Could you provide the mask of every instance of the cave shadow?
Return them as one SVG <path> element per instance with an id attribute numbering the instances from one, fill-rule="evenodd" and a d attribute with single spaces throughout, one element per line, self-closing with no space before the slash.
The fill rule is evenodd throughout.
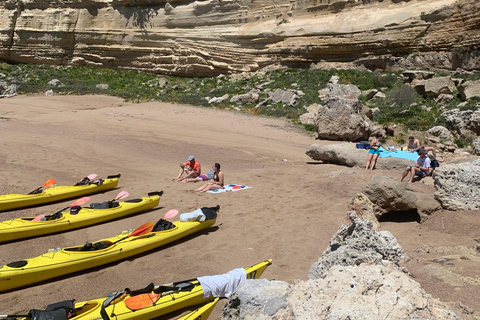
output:
<path id="1" fill-rule="evenodd" d="M 385 214 L 380 218 L 377 220 L 381 223 L 382 222 L 393 222 L 398 223 L 411 222 L 415 222 L 420 223 L 421 221 L 420 215 L 419 215 L 417 210 L 415 209 L 411 209 L 413 210 L 403 211 L 391 211 Z"/>

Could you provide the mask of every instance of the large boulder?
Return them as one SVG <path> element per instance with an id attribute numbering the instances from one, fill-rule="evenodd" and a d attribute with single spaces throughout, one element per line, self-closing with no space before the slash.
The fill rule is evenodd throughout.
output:
<path id="1" fill-rule="evenodd" d="M 332 239 L 329 246 L 320 259 L 312 265 L 309 274 L 309 280 L 304 281 L 296 280 L 293 285 L 280 281 L 254 280 L 242 282 L 223 309 L 222 320 L 243 319 L 257 319 L 261 320 L 274 319 L 280 320 L 315 319 L 353 319 L 357 320 L 386 319 L 458 319 L 456 315 L 444 304 L 434 299 L 421 288 L 420 284 L 410 277 L 408 273 L 396 264 L 403 255 L 403 250 L 391 233 L 387 231 L 375 231 L 369 221 L 358 218 L 354 212 L 349 212 L 350 224 L 342 226 Z"/>
<path id="2" fill-rule="evenodd" d="M 279 103 L 279 102 L 283 103 L 287 103 L 291 106 L 295 106 L 297 103 L 298 98 L 299 100 L 299 95 L 297 94 L 297 90 L 286 90 L 278 89 L 278 88 L 273 92 L 269 93 L 270 100 L 274 103 Z"/>
<path id="3" fill-rule="evenodd" d="M 325 278 L 332 266 L 352 266 L 359 265 L 363 263 L 374 264 L 380 264 L 384 259 L 398 264 L 404 253 L 402 246 L 401 248 L 394 236 L 388 231 L 376 231 L 370 221 L 363 219 L 359 219 L 354 211 L 349 211 L 350 225 L 342 225 L 339 230 L 332 238 L 329 243 L 329 247 L 323 252 L 321 257 L 311 267 L 308 275 L 309 279 Z"/>
<path id="4" fill-rule="evenodd" d="M 446 128 L 442 126 L 435 126 L 428 130 L 427 132 L 429 135 L 428 139 L 434 142 L 441 142 L 445 143 L 446 142 L 452 142 L 454 141 L 454 137 L 450 131 Z"/>
<path id="5" fill-rule="evenodd" d="M 477 81 L 467 81 L 459 85 L 458 88 L 459 93 L 463 101 L 466 101 L 474 97 L 480 97 L 480 80 L 475 80 Z"/>
<path id="6" fill-rule="evenodd" d="M 246 281 L 239 286 L 223 309 L 222 320 L 268 320 L 272 319 L 281 320 L 338 320 L 342 319 L 359 320 L 385 319 L 389 320 L 404 319 L 422 319 L 455 320 L 459 319 L 454 312 L 449 309 L 447 305 L 435 299 L 421 288 L 420 284 L 391 262 L 385 261 L 381 264 L 352 266 L 335 266 L 331 268 L 325 278 L 297 282 L 284 291 L 286 283 L 281 281 Z M 277 286 L 281 288 L 277 291 L 272 291 Z M 261 293 L 266 292 L 266 297 Z"/>
<path id="7" fill-rule="evenodd" d="M 472 149 L 473 147 L 472 153 L 475 155 L 479 155 L 480 157 L 480 137 L 477 137 L 472 143 Z"/>
<path id="8" fill-rule="evenodd" d="M 458 109 L 452 109 L 446 111 L 441 114 L 445 119 L 447 129 L 456 132 L 463 137 L 468 138 L 475 136 L 480 135 L 480 108 L 475 111 L 469 110 L 461 111 Z"/>
<path id="9" fill-rule="evenodd" d="M 423 80 L 432 78 L 435 74 L 435 73 L 431 71 L 415 70 L 407 70 L 402 72 L 402 75 L 410 82 L 416 79 L 419 80 Z"/>
<path id="10" fill-rule="evenodd" d="M 471 210 L 480 209 L 480 159 L 470 162 L 455 164 L 446 164 L 436 169 L 433 176 L 434 180 L 434 185 L 437 190 L 435 193 L 435 197 L 445 209 L 454 210 Z"/>
<path id="11" fill-rule="evenodd" d="M 12 84 L 10 85 L 5 82 L 0 80 L 0 98 L 7 98 L 12 97 L 17 95 L 17 89 L 16 85 Z"/>
<path id="12" fill-rule="evenodd" d="M 401 213 L 412 210 L 417 210 L 421 222 L 425 221 L 431 214 L 441 208 L 440 204 L 433 196 L 434 190 L 424 184 L 410 185 L 387 176 L 375 176 L 359 191 L 373 204 L 373 208 L 376 218 L 379 219 L 387 213 L 394 212 Z M 356 209 L 367 210 L 371 204 L 366 201 L 361 202 L 357 200 Z M 350 202 L 349 207 L 353 207 L 354 201 L 358 196 L 357 194 Z"/>
<path id="13" fill-rule="evenodd" d="M 445 77 L 438 77 L 425 80 L 416 80 L 412 82 L 412 84 L 418 92 L 428 98 L 437 98 L 441 94 L 452 94 L 456 89 L 455 83 L 450 76 Z"/>
<path id="14" fill-rule="evenodd" d="M 322 101 L 325 101 L 325 105 L 320 108 L 314 121 L 317 139 L 340 140 L 355 141 L 368 138 L 375 129 L 371 121 L 366 114 L 364 106 L 358 99 L 362 92 L 355 85 L 343 85 L 331 80 L 327 87 L 329 91 L 327 95 Z"/>
<path id="15" fill-rule="evenodd" d="M 308 156 L 314 160 L 321 161 L 328 163 L 343 165 L 350 167 L 365 167 L 368 156 L 368 151 L 364 149 L 356 149 L 354 143 L 339 143 L 337 144 L 325 145 L 313 144 L 308 147 L 306 153 Z M 376 165 L 376 169 L 403 169 L 408 165 L 412 163 L 410 160 L 390 157 L 386 158 L 379 158 Z"/>

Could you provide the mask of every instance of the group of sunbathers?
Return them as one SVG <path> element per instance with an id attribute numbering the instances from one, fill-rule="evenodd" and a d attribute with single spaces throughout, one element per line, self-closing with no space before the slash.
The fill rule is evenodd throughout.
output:
<path id="1" fill-rule="evenodd" d="M 224 177 L 223 172 L 220 171 L 220 163 L 215 163 L 211 170 L 206 174 L 201 174 L 201 166 L 199 162 L 194 159 L 196 158 L 192 155 L 189 157 L 187 162 L 180 164 L 180 171 L 177 177 L 172 180 L 175 181 L 182 181 L 185 183 L 191 182 L 206 181 L 211 180 L 199 188 L 194 191 L 199 192 L 205 192 L 210 190 L 223 189 L 224 185 Z M 184 178 L 182 176 L 185 174 Z"/>
<path id="2" fill-rule="evenodd" d="M 403 172 L 400 181 L 403 181 L 406 176 L 410 173 L 409 184 L 413 181 L 414 176 L 418 176 L 422 178 L 426 176 L 430 176 L 438 165 L 438 162 L 443 162 L 444 160 L 437 157 L 435 149 L 434 147 L 421 146 L 419 140 L 410 135 L 407 148 L 409 152 L 417 152 L 419 156 L 414 164 L 407 166 Z M 370 147 L 367 162 L 366 169 L 373 170 L 380 153 L 381 141 L 380 143 L 381 135 L 377 134 L 370 142 Z"/>

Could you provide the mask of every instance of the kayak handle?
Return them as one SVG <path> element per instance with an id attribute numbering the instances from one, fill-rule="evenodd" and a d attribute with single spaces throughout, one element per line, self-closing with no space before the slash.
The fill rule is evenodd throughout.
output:
<path id="1" fill-rule="evenodd" d="M 162 191 L 158 191 L 160 192 L 152 192 L 148 193 L 148 196 L 156 196 L 154 195 L 162 196 L 164 192 Z"/>
<path id="2" fill-rule="evenodd" d="M 107 176 L 107 180 L 108 179 L 120 178 L 121 176 L 121 174 L 116 174 L 118 175 L 111 175 Z"/>

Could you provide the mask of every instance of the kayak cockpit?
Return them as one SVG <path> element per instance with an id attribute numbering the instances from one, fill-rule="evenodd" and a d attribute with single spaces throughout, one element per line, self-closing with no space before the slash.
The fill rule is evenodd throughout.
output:
<path id="1" fill-rule="evenodd" d="M 27 217 L 21 218 L 19 219 L 23 221 L 40 222 L 46 222 L 58 220 L 63 220 L 64 218 L 63 214 L 61 212 L 57 212 L 57 213 L 46 215 L 40 215 L 36 217 Z"/>
<path id="2" fill-rule="evenodd" d="M 78 304 L 75 305 L 76 314 L 75 319 L 80 319 L 93 311 L 99 307 L 100 307 L 101 303 L 97 301 L 88 301 L 87 303 L 77 307 Z"/>
<path id="3" fill-rule="evenodd" d="M 65 251 L 74 252 L 86 252 L 97 251 L 105 249 L 109 247 L 113 244 L 111 241 L 97 241 L 99 242 L 92 243 L 88 242 L 82 246 L 72 247 L 62 249 Z"/>

